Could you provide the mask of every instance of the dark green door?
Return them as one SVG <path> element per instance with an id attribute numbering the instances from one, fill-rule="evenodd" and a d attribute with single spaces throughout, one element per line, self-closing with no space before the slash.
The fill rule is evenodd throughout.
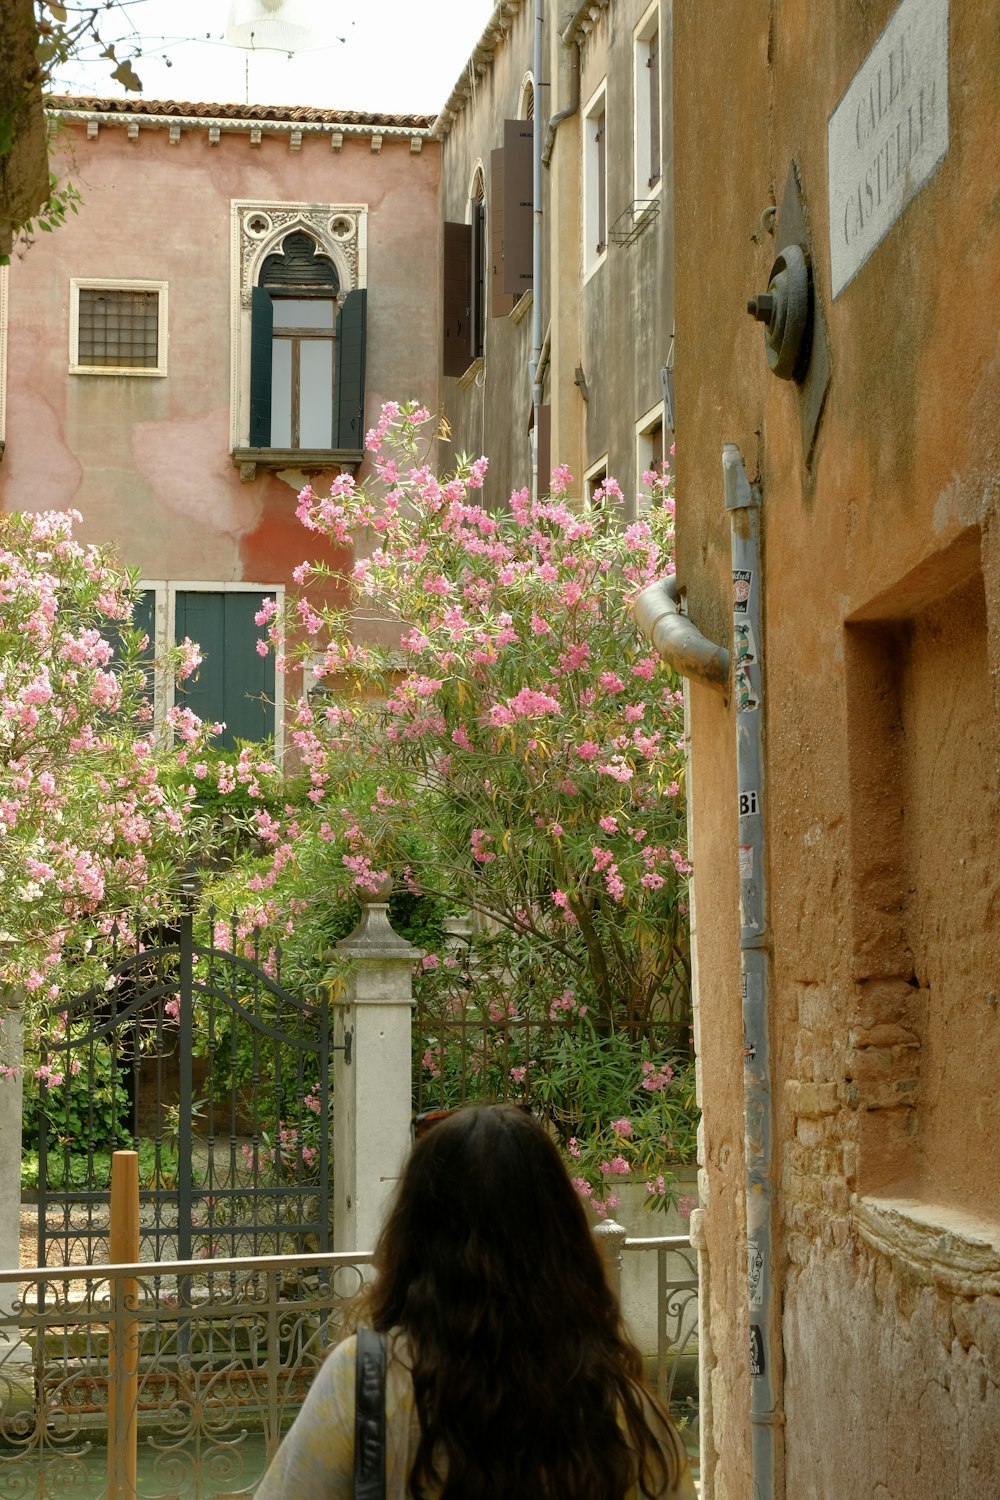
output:
<path id="1" fill-rule="evenodd" d="M 194 675 L 178 687 L 176 701 L 188 707 L 203 720 L 223 720 L 226 727 L 216 742 L 223 748 L 234 749 L 238 740 L 259 742 L 274 737 L 274 655 L 259 656 L 255 644 L 264 632 L 253 621 L 267 592 L 262 588 L 260 592 L 177 592 L 175 604 L 175 642 L 180 643 L 186 636 L 199 645 L 204 659 Z"/>

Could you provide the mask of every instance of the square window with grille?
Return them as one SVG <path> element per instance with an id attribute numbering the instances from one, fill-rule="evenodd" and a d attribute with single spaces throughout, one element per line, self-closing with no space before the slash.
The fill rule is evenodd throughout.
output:
<path id="1" fill-rule="evenodd" d="M 105 283 L 74 280 L 71 319 L 71 370 L 87 373 L 166 375 L 166 285 L 161 283 Z"/>

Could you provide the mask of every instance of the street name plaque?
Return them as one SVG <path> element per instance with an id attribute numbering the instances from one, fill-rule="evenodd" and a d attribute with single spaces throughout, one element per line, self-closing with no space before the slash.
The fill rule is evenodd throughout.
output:
<path id="1" fill-rule="evenodd" d="M 834 299 L 844 290 L 945 156 L 949 141 L 948 102 L 948 0 L 903 0 L 841 98 L 828 123 L 829 221 L 832 295 Z"/>

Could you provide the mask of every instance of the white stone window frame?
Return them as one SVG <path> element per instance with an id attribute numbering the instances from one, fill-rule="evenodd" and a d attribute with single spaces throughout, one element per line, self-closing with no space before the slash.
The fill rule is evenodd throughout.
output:
<path id="1" fill-rule="evenodd" d="M 533 75 L 531 71 L 527 71 L 523 76 L 520 87 L 517 110 L 517 119 L 534 119 L 534 109 L 537 103 L 536 93 Z M 532 115 L 528 116 L 526 111 L 529 95 L 532 103 Z"/>
<path id="2" fill-rule="evenodd" d="M 603 456 L 593 463 L 585 470 L 583 484 L 583 506 L 585 511 L 593 510 L 593 492 L 608 476 L 609 453 L 605 452 Z"/>
<path id="3" fill-rule="evenodd" d="M 368 203 L 301 203 L 273 200 L 233 199 L 230 206 L 230 311 L 231 345 L 230 452 L 250 447 L 250 384 L 252 293 L 266 258 L 277 251 L 288 235 L 300 230 L 311 237 L 336 268 L 339 285 L 338 303 L 342 303 L 350 291 L 367 288 Z"/>
<path id="4" fill-rule="evenodd" d="M 661 195 L 663 179 L 663 138 L 664 130 L 662 76 L 662 63 L 656 81 L 659 95 L 660 149 L 660 172 L 655 184 L 650 185 L 649 180 L 652 170 L 648 67 L 651 38 L 659 33 L 661 57 L 662 53 L 662 32 L 659 0 L 654 0 L 633 29 L 633 198 L 638 201 L 655 199 Z"/>
<path id="5" fill-rule="evenodd" d="M 607 195 L 607 141 L 608 119 L 607 109 L 608 87 L 606 76 L 590 97 L 583 112 L 583 150 L 582 173 L 583 186 L 582 237 L 583 278 L 584 285 L 607 260 L 607 237 L 603 243 L 603 247 L 598 251 L 600 201 L 600 155 L 594 135 L 597 119 L 604 117 L 604 194 L 605 236 L 607 236 L 609 211 Z"/>
<path id="6" fill-rule="evenodd" d="M 153 723 L 158 742 L 167 746 L 172 738 L 166 723 L 167 714 L 176 704 L 176 686 L 174 674 L 163 667 L 168 651 L 175 645 L 176 595 L 191 592 L 257 594 L 262 604 L 265 597 L 274 597 L 280 612 L 284 609 L 286 588 L 285 584 L 273 584 L 203 580 L 157 580 L 143 579 L 139 585 L 140 591 L 154 593 L 154 660 L 158 663 L 154 675 L 153 706 Z M 274 704 L 274 760 L 280 765 L 284 752 L 284 713 L 285 709 L 284 674 L 276 670 Z M 262 637 L 266 627 L 261 627 Z"/>
<path id="7" fill-rule="evenodd" d="M 650 469 L 653 461 L 653 447 L 651 436 L 659 425 L 665 459 L 667 455 L 665 444 L 666 433 L 665 404 L 662 400 L 649 410 L 635 423 L 635 512 L 637 516 L 648 513 L 652 508 L 652 494 L 642 481 L 642 474 Z"/>
<path id="8" fill-rule="evenodd" d="M 165 378 L 168 373 L 168 281 L 126 278 L 71 277 L 70 285 L 69 373 L 75 375 L 150 378 Z M 157 362 L 155 367 L 96 365 L 81 363 L 79 356 L 79 303 L 81 290 L 154 292 L 158 294 L 157 319 Z"/>

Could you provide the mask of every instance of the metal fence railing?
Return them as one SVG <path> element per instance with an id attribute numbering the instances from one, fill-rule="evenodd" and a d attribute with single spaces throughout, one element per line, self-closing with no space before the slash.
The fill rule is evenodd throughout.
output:
<path id="1" fill-rule="evenodd" d="M 252 1495 L 327 1351 L 343 1335 L 347 1305 L 363 1284 L 368 1253 L 326 1253 L 262 1258 L 0 1271 L 0 1498 L 29 1495 L 39 1500 L 72 1494 L 75 1500 L 103 1500 L 110 1495 L 146 1500 L 212 1500 Z M 695 1255 L 683 1238 L 627 1239 L 622 1246 L 628 1257 L 656 1255 L 657 1379 L 662 1397 L 676 1394 L 676 1364 L 689 1356 L 697 1284 Z M 133 1485 L 124 1441 L 108 1443 L 108 1432 L 123 1434 L 138 1428 L 138 1472 Z M 135 1371 L 131 1387 L 114 1372 Z"/>
<path id="2" fill-rule="evenodd" d="M 626 1253 L 656 1256 L 657 1335 L 655 1389 L 665 1404 L 673 1404 L 684 1357 L 696 1351 L 698 1320 L 698 1286 L 697 1253 L 685 1235 L 644 1238 L 626 1238 L 623 1248 Z M 685 1401 L 693 1399 L 686 1392 Z M 692 1374 L 697 1376 L 696 1363 Z"/>
<path id="3" fill-rule="evenodd" d="M 74 1496 L 76 1500 L 103 1500 L 106 1495 L 134 1495 L 137 1500 L 201 1500 L 252 1494 L 328 1349 L 343 1333 L 345 1303 L 361 1289 L 367 1254 L 327 1254 L 116 1266 L 77 1266 L 0 1272 L 0 1496 Z M 125 1434 L 134 1419 L 138 1428 L 138 1478 L 133 1490 L 124 1444 L 108 1444 L 108 1429 Z M 138 1373 L 126 1411 L 120 1382 L 110 1371 L 128 1368 Z"/>

